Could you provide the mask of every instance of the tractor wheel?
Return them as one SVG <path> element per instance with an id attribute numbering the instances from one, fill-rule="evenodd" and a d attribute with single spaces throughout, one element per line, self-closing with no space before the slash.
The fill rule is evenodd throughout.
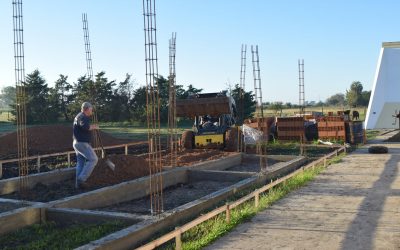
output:
<path id="1" fill-rule="evenodd" d="M 230 152 L 234 152 L 237 151 L 238 145 L 238 128 L 231 128 L 225 132 L 225 150 Z"/>
<path id="2" fill-rule="evenodd" d="M 184 149 L 193 149 L 194 143 L 194 132 L 192 131 L 184 131 L 182 135 L 182 144 Z"/>

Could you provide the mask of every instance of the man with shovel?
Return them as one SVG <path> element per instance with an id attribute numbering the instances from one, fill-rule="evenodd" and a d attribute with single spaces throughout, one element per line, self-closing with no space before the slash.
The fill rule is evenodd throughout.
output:
<path id="1" fill-rule="evenodd" d="M 98 161 L 98 157 L 93 149 L 90 144 L 91 140 L 91 131 L 99 128 L 97 124 L 91 125 L 90 122 L 90 116 L 92 116 L 93 110 L 92 105 L 88 102 L 84 102 L 81 107 L 81 112 L 75 117 L 73 125 L 73 147 L 76 153 L 77 162 L 76 169 L 76 188 L 86 188 L 87 186 L 85 182 L 89 177 L 93 171 Z"/>

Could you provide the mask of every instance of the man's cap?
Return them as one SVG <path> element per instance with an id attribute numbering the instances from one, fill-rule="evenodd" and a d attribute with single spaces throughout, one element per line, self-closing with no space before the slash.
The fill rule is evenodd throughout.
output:
<path id="1" fill-rule="evenodd" d="M 82 103 L 81 108 L 82 112 L 84 110 L 90 109 L 88 108 L 92 108 L 92 104 L 88 102 L 83 102 L 85 103 Z"/>

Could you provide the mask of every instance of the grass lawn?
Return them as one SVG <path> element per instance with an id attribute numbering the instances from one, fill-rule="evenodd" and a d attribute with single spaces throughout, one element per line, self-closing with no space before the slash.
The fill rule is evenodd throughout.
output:
<path id="1" fill-rule="evenodd" d="M 378 130 L 366 130 L 366 135 L 367 141 L 370 140 L 372 140 L 376 138 L 376 136 L 380 134 L 380 131 Z"/>
<path id="2" fill-rule="evenodd" d="M 142 141 L 147 140 L 147 127 L 122 126 L 106 125 L 108 124 L 104 125 L 100 125 L 100 129 L 105 132 L 109 133 L 115 137 L 124 139 L 128 139 L 136 141 Z M 166 127 L 162 127 L 164 128 L 161 128 L 161 135 L 162 137 L 166 137 L 168 133 L 168 129 Z M 183 131 L 187 129 L 191 129 L 191 127 L 184 127 L 178 129 L 178 135 L 181 135 Z"/>
<path id="3" fill-rule="evenodd" d="M 94 224 L 75 224 L 68 226 L 60 226 L 53 222 L 48 222 L 40 224 L 36 224 L 19 230 L 17 231 L 0 237 L 0 249 L 4 250 L 13 249 L 73 249 L 111 233 L 122 229 L 128 225 L 125 223 L 117 221 Z"/>

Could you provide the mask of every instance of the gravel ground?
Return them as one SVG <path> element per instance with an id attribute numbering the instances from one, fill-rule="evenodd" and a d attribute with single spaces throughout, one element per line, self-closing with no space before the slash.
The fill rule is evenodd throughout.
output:
<path id="1" fill-rule="evenodd" d="M 196 182 L 187 184 L 179 184 L 168 188 L 163 191 L 164 205 L 164 211 L 170 210 L 177 207 L 200 198 L 204 196 L 224 188 L 233 184 L 232 182 L 198 181 L 200 182 Z M 143 198 L 121 203 L 97 209 L 98 210 L 104 211 L 125 212 L 129 213 L 150 214 L 150 196 Z"/>

